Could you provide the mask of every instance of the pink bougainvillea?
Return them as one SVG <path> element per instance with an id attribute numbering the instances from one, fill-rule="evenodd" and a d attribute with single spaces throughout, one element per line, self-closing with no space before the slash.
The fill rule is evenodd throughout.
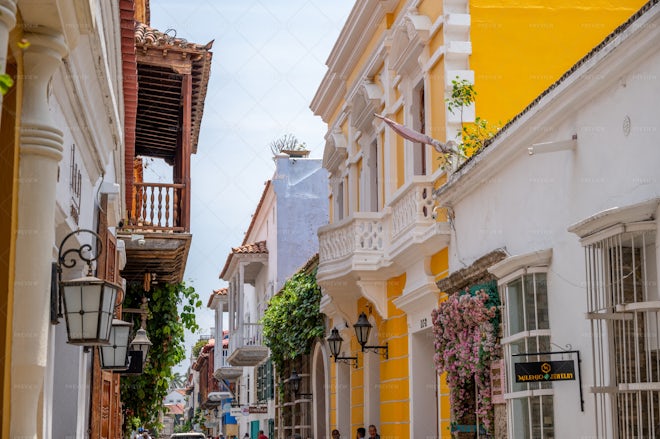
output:
<path id="1" fill-rule="evenodd" d="M 483 289 L 472 295 L 466 292 L 452 295 L 436 309 L 432 311 L 433 328 L 435 339 L 435 365 L 439 373 L 445 373 L 450 391 L 450 403 L 452 415 L 452 421 L 460 424 L 462 419 L 467 415 L 476 414 L 486 430 L 490 431 L 493 419 L 493 405 L 491 399 L 490 372 L 490 363 L 499 354 L 499 346 L 493 320 L 497 313 L 496 306 L 486 306 L 489 296 Z M 476 408 L 475 403 L 475 387 L 476 389 Z"/>

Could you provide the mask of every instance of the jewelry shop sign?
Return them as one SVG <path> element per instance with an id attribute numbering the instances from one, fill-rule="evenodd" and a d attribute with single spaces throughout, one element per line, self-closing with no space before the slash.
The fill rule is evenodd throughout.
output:
<path id="1" fill-rule="evenodd" d="M 515 379 L 516 383 L 533 382 L 556 381 L 575 380 L 574 360 L 565 360 L 563 361 L 529 362 L 515 363 Z"/>

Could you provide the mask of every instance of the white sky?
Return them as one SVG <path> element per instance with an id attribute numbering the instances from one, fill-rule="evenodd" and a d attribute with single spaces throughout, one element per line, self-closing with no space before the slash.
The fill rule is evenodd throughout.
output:
<path id="1" fill-rule="evenodd" d="M 322 157 L 326 125 L 308 108 L 326 70 L 325 62 L 354 2 L 348 0 L 151 0 L 151 26 L 161 31 L 175 28 L 177 37 L 204 44 L 214 39 L 212 65 L 197 153 L 192 158 L 192 227 L 193 239 L 185 274 L 186 283 L 194 286 L 205 306 L 197 315 L 202 334 L 208 334 L 213 324 L 213 312 L 205 307 L 212 290 L 227 286 L 218 277 L 231 248 L 241 244 L 263 189 L 264 182 L 272 177 L 274 169 L 269 143 L 287 133 L 292 133 L 312 150 L 312 157 Z M 151 174 L 145 172 L 145 182 L 172 178 L 155 165 Z M 198 336 L 186 334 L 187 353 Z"/>

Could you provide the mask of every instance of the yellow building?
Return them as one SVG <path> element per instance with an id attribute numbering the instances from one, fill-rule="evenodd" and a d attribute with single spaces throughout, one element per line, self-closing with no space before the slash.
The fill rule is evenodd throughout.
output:
<path id="1" fill-rule="evenodd" d="M 310 106 L 328 125 L 323 161 L 329 173 L 330 224 L 319 230 L 320 260 L 317 278 L 325 293 L 320 307 L 344 340 L 341 356 L 358 358 L 333 364 L 328 375 L 327 426 L 339 429 L 343 437 L 353 437 L 357 428 L 375 424 L 384 438 L 450 437 L 448 390 L 434 371 L 431 311 L 442 297 L 435 283 L 449 272 L 448 253 L 452 247 L 452 220 L 436 207 L 431 191 L 447 178 L 440 156 L 430 148 L 404 140 L 373 116 L 375 112 L 442 141 L 455 140 L 463 124 L 475 121 L 475 114 L 496 124 L 504 124 L 642 5 L 644 1 L 558 0 L 553 2 L 497 0 L 363 0 L 356 3 L 328 59 L 328 70 Z M 455 77 L 474 83 L 478 102 L 455 114 L 448 111 L 445 102 Z M 352 328 L 362 311 L 373 326 L 367 345 L 388 346 L 375 352 L 362 352 Z"/>

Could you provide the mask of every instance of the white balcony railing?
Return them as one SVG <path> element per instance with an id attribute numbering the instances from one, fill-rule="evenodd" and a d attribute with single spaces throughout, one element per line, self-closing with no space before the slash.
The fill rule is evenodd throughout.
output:
<path id="1" fill-rule="evenodd" d="M 413 246 L 435 232 L 436 221 L 433 217 L 434 202 L 433 197 L 433 183 L 430 178 L 418 177 L 399 190 L 381 212 L 376 213 L 366 212 L 356 212 L 347 218 L 319 229 L 319 257 L 321 266 L 320 272 L 344 272 L 348 269 L 359 267 L 366 269 L 375 269 L 389 265 L 391 259 L 407 251 L 414 251 Z"/>
<path id="2" fill-rule="evenodd" d="M 230 333 L 229 344 L 229 349 L 227 361 L 231 366 L 254 366 L 260 362 L 268 356 L 268 349 L 263 343 L 263 338 L 262 325 L 258 323 L 243 323 L 237 332 Z"/>
<path id="3" fill-rule="evenodd" d="M 319 231 L 319 256 L 321 262 L 336 260 L 358 253 L 382 252 L 386 248 L 389 235 L 386 222 L 383 221 L 384 215 L 380 213 L 362 213 L 358 212 L 351 217 L 341 221 L 335 225 L 324 226 Z"/>
<path id="4" fill-rule="evenodd" d="M 231 334 L 230 333 L 229 342 L 228 356 L 237 349 L 248 346 L 263 346 L 263 334 L 262 325 L 258 323 L 242 323 L 242 332 L 239 327 L 239 330 Z"/>
<path id="5" fill-rule="evenodd" d="M 434 222 L 433 216 L 434 201 L 432 196 L 433 186 L 431 183 L 424 181 L 416 181 L 409 185 L 406 189 L 396 196 L 390 204 L 392 211 L 391 217 L 392 229 L 392 236 L 395 240 L 402 234 L 414 227 L 419 225 L 428 226 Z"/>

